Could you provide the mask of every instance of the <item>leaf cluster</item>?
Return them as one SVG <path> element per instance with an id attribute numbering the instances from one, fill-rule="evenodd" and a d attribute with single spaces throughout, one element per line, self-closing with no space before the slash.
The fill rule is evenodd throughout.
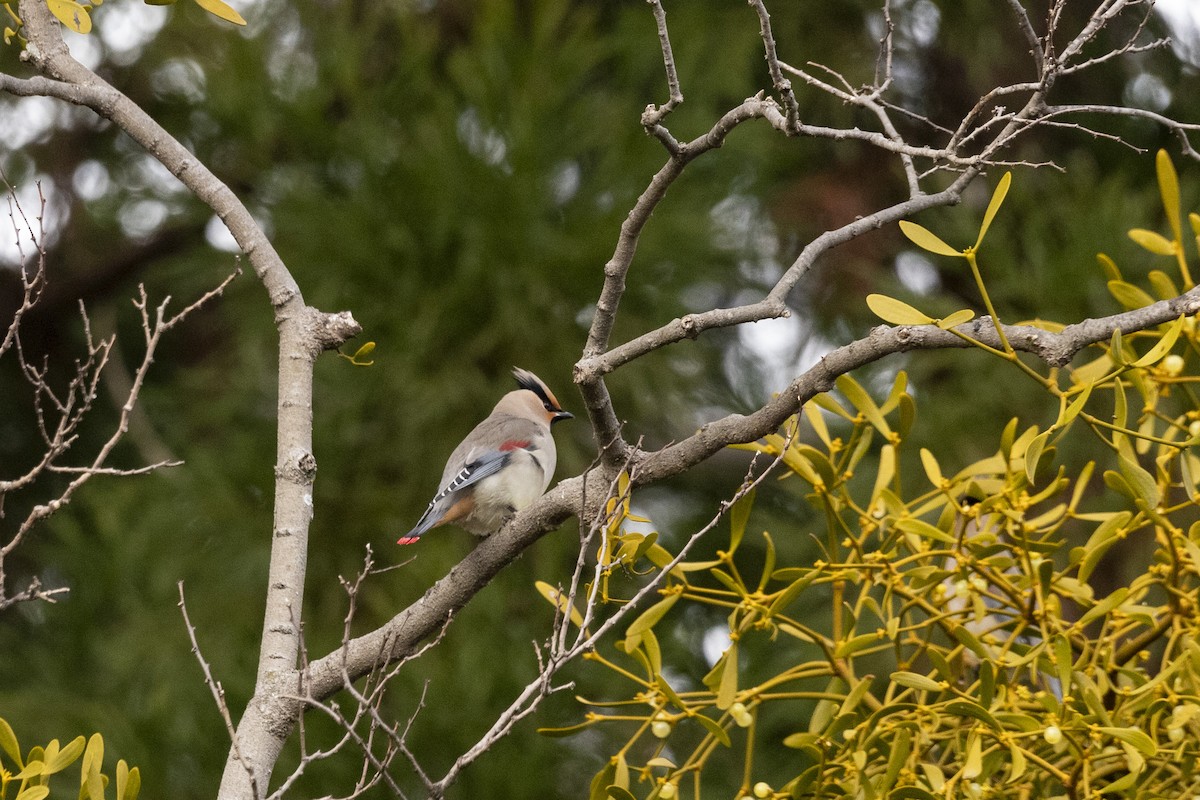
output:
<path id="1" fill-rule="evenodd" d="M 87 741 L 82 734 L 63 746 L 55 738 L 44 746 L 33 746 L 23 758 L 20 747 L 12 727 L 0 717 L 0 751 L 11 763 L 11 769 L 0 758 L 0 800 L 7 800 L 11 785 L 15 788 L 15 800 L 42 800 L 51 794 L 51 776 L 62 773 L 82 756 L 78 795 L 79 800 L 104 800 L 111 779 L 102 772 L 104 752 L 104 742 L 100 733 L 94 733 Z M 115 800 L 136 800 L 141 786 L 140 770 L 136 767 L 130 768 L 124 760 L 118 760 L 114 776 Z"/>
<path id="2" fill-rule="evenodd" d="M 741 766 L 737 798 L 834 798 L 1191 796 L 1200 785 L 1196 770 L 1200 747 L 1200 464 L 1194 448 L 1200 440 L 1200 338 L 1190 317 L 1096 344 L 1091 357 L 1064 369 L 1033 366 L 1007 344 L 995 349 L 961 335 L 1037 383 L 1058 414 L 1047 430 L 1011 419 L 991 455 L 950 471 L 929 448 L 905 459 L 918 408 L 902 371 L 883 397 L 846 375 L 833 392 L 817 396 L 778 433 L 742 447 L 776 459 L 783 476 L 824 523 L 809 533 L 820 556 L 814 563 L 784 558 L 775 543 L 805 532 L 764 533 L 762 562 L 742 557 L 754 494 L 749 492 L 731 509 L 728 542 L 715 559 L 672 561 L 659 539 L 628 559 L 630 569 L 666 570 L 659 600 L 634 619 L 610 653 L 596 652 L 591 660 L 630 682 L 632 696 L 590 701 L 583 723 L 545 733 L 566 734 L 597 726 L 633 731 L 593 780 L 591 798 L 700 798 L 732 757 Z M 725 612 L 726 648 L 696 684 L 665 656 L 654 630 L 691 607 Z M 1191 288 L 1176 174 L 1164 153 L 1156 167 L 1171 237 L 1136 229 L 1129 235 L 1151 253 L 1174 259 L 1183 288 Z M 976 245 L 958 252 L 923 227 L 905 226 L 909 238 L 929 251 L 967 260 L 998 329 L 975 253 L 1008 188 L 1007 175 L 990 203 Z M 1100 257 L 1115 300 L 1130 309 L 1179 290 L 1166 272 L 1148 272 L 1149 292 L 1123 280 L 1111 259 Z M 871 307 L 890 323 L 953 328 L 891 298 L 874 298 Z M 1100 580 L 1126 540 L 1146 559 L 1126 586 Z M 1106 458 L 1075 465 L 1061 455 L 1080 437 L 1100 442 Z M 773 744 L 796 750 L 796 758 L 774 763 L 760 755 Z"/>

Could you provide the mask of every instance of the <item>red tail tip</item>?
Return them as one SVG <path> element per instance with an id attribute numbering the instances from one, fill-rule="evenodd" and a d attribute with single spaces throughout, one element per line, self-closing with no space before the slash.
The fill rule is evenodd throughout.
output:
<path id="1" fill-rule="evenodd" d="M 397 545 L 409 545 L 415 543 L 419 540 L 419 536 L 404 536 L 397 540 Z"/>

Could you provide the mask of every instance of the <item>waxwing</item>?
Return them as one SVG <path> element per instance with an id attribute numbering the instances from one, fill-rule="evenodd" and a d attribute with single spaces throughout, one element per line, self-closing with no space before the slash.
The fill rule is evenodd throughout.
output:
<path id="1" fill-rule="evenodd" d="M 574 416 L 563 410 L 552 392 L 535 374 L 516 367 L 512 373 L 521 388 L 503 396 L 488 417 L 478 424 L 453 451 L 445 467 L 438 491 L 415 526 L 398 540 L 398 544 L 412 544 L 431 528 L 453 523 L 477 535 L 486 536 L 496 532 L 517 512 L 545 493 L 556 466 L 556 448 L 551 432 L 551 424 Z"/>

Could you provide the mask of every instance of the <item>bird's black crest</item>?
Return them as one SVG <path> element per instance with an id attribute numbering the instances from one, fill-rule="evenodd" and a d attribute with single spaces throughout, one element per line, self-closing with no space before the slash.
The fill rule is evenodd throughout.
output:
<path id="1" fill-rule="evenodd" d="M 520 368 L 514 368 L 513 373 L 514 377 L 521 388 L 531 391 L 535 394 L 545 403 L 554 409 L 560 410 L 561 406 L 554 395 L 542 380 L 530 371 Z"/>

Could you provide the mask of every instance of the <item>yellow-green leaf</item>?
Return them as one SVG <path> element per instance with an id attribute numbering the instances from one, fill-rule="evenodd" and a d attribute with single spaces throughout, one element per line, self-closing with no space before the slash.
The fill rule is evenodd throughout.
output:
<path id="1" fill-rule="evenodd" d="M 1030 484 L 1034 484 L 1036 471 L 1044 449 L 1052 431 L 1048 430 L 1034 437 L 1026 449 L 1025 454 L 1025 470 L 1027 478 Z"/>
<path id="2" fill-rule="evenodd" d="M 1083 391 L 1068 405 L 1056 423 L 1055 427 L 1064 427 L 1070 424 L 1082 410 L 1090 396 L 1095 384 L 1089 381 L 1084 387 Z"/>
<path id="3" fill-rule="evenodd" d="M 975 312 L 970 309 L 962 309 L 953 313 L 946 317 L 936 321 L 937 327 L 947 330 L 970 321 L 975 317 Z"/>
<path id="4" fill-rule="evenodd" d="M 1101 267 L 1107 280 L 1121 280 L 1122 277 L 1119 269 L 1112 258 L 1100 252 L 1097 256 L 1097 260 Z"/>
<path id="5" fill-rule="evenodd" d="M 1010 753 L 1010 774 L 1006 782 L 1007 783 L 1017 780 L 1022 777 L 1026 769 L 1027 763 L 1025 756 L 1021 748 L 1011 743 L 1009 747 Z"/>
<path id="6" fill-rule="evenodd" d="M 618 753 L 616 757 L 616 762 L 614 774 L 613 783 L 608 789 L 609 795 L 616 800 L 635 800 L 628 792 L 629 780 L 630 778 L 628 765 L 623 753 Z M 613 793 L 613 789 L 619 789 L 624 791 L 624 795 L 618 795 Z"/>
<path id="7" fill-rule="evenodd" d="M 557 608 L 559 612 L 565 615 L 569 614 L 570 621 L 577 626 L 582 626 L 583 620 L 581 613 L 569 602 L 569 598 L 555 587 L 543 581 L 536 581 L 535 586 L 539 593 L 553 605 Z"/>
<path id="8" fill-rule="evenodd" d="M 1134 362 L 1134 366 L 1142 367 L 1155 364 L 1168 354 L 1176 342 L 1182 329 L 1184 317 L 1179 317 L 1174 322 L 1149 351 Z"/>
<path id="9" fill-rule="evenodd" d="M 846 397 L 853 406 L 877 429 L 886 436 L 890 438 L 892 432 L 881 411 L 867 392 L 849 374 L 843 374 L 836 379 L 836 386 Z"/>
<path id="10" fill-rule="evenodd" d="M 999 181 L 990 201 L 984 216 L 975 246 L 976 248 L 980 246 L 988 229 L 1005 198 L 1011 184 L 1012 175 L 1011 171 L 1005 173 Z"/>
<path id="11" fill-rule="evenodd" d="M 1182 234 L 1179 185 L 1177 175 L 1171 159 L 1166 150 L 1160 149 L 1156 155 L 1156 170 L 1163 206 L 1176 241 L 1182 241 Z"/>
<path id="12" fill-rule="evenodd" d="M 8 756 L 18 768 L 23 767 L 23 762 L 20 751 L 18 741 L 12 728 L 3 718 L 0 718 L 0 747 Z"/>
<path id="13" fill-rule="evenodd" d="M 1098 727 L 1099 731 L 1130 745 L 1143 755 L 1150 756 L 1156 755 L 1157 749 L 1155 742 L 1144 732 L 1135 728 L 1109 727 Z"/>
<path id="14" fill-rule="evenodd" d="M 691 718 L 695 720 L 700 724 L 718 741 L 726 747 L 731 747 L 731 741 L 729 735 L 720 724 L 703 714 L 697 714 Z"/>
<path id="15" fill-rule="evenodd" d="M 921 674 L 905 671 L 892 672 L 891 678 L 892 682 L 909 688 L 937 693 L 941 692 L 943 688 L 942 684 L 937 680 Z"/>
<path id="16" fill-rule="evenodd" d="M 49 795 L 50 791 L 49 787 L 45 785 L 37 785 L 28 787 L 17 795 L 16 800 L 43 800 Z"/>
<path id="17" fill-rule="evenodd" d="M 591 719 L 571 726 L 555 728 L 545 727 L 537 729 L 537 733 L 541 735 L 553 738 L 559 738 L 571 736 L 595 724 L 599 720 Z M 128 799 L 124 795 L 120 795 L 117 800 L 131 800 L 137 795 L 131 795 Z M 130 777 L 137 773 L 137 768 L 130 772 Z M 130 787 L 127 792 L 132 789 L 132 781 Z"/>
<path id="18" fill-rule="evenodd" d="M 716 705 L 719 710 L 726 710 L 731 706 L 736 697 L 738 682 L 738 666 L 737 643 L 733 642 L 729 647 L 724 656 L 726 664 L 722 673 L 716 699 Z"/>
<path id="19" fill-rule="evenodd" d="M 1101 523 L 1092 534 L 1083 548 L 1084 554 L 1077 576 L 1080 581 L 1087 581 L 1093 571 L 1108 550 L 1118 541 L 1118 534 L 1132 517 L 1130 511 L 1121 511 Z"/>
<path id="20" fill-rule="evenodd" d="M 1151 270 L 1147 276 L 1153 289 L 1160 299 L 1167 300 L 1174 298 L 1180 294 L 1172 279 L 1164 272 L 1160 270 Z"/>
<path id="21" fill-rule="evenodd" d="M 376 349 L 376 343 L 372 341 L 365 343 L 355 351 L 354 355 L 347 355 L 338 351 L 337 355 L 349 361 L 356 366 L 369 366 L 374 364 L 374 360 L 366 360 L 369 355 Z"/>
<path id="22" fill-rule="evenodd" d="M 230 6 L 221 0 L 194 0 L 201 8 L 217 17 L 238 25 L 246 26 L 246 20 L 235 10 Z"/>
<path id="23" fill-rule="evenodd" d="M 920 455 L 923 467 L 930 482 L 935 488 L 940 488 L 945 479 L 941 472 L 936 458 L 933 453 L 926 448 L 921 448 Z"/>
<path id="24" fill-rule="evenodd" d="M 925 250 L 936 254 L 957 257 L 962 257 L 962 253 L 947 244 L 929 230 L 920 225 L 903 219 L 899 224 L 903 234 L 916 245 Z"/>
<path id="25" fill-rule="evenodd" d="M 1083 614 L 1075 624 L 1080 628 L 1084 628 L 1094 620 L 1106 615 L 1122 603 L 1129 596 L 1129 589 L 1125 587 L 1120 587 Z"/>
<path id="26" fill-rule="evenodd" d="M 52 14 L 68 28 L 77 33 L 86 34 L 92 30 L 92 22 L 88 10 L 83 6 L 73 0 L 47 0 L 47 4 Z"/>
<path id="27" fill-rule="evenodd" d="M 1126 308 L 1132 310 L 1150 305 L 1155 302 L 1151 296 L 1139 287 L 1121 280 L 1110 280 L 1107 285 L 1110 292 L 1114 298 Z"/>
<path id="28" fill-rule="evenodd" d="M 963 778 L 969 780 L 978 777 L 982 771 L 982 746 L 981 737 L 976 733 L 972 733 L 968 739 L 967 752 L 962 771 Z"/>
<path id="29" fill-rule="evenodd" d="M 83 756 L 83 762 L 81 772 L 81 783 L 93 800 L 103 800 L 103 791 L 104 785 L 101 773 L 104 750 L 103 737 L 98 733 L 94 733 L 89 740 Z"/>
<path id="30" fill-rule="evenodd" d="M 828 447 L 831 443 L 831 439 L 828 428 L 823 417 L 819 406 L 813 403 L 806 403 L 803 407 L 803 411 L 814 431 L 820 440 Z"/>
<path id="31" fill-rule="evenodd" d="M 635 636 L 644 631 L 652 629 L 680 598 L 680 594 L 671 594 L 644 611 L 629 627 L 626 632 L 626 637 Z"/>
<path id="32" fill-rule="evenodd" d="M 743 538 L 755 497 L 755 489 L 751 489 L 731 505 L 729 512 L 731 529 L 730 544 L 730 556 L 735 552 Z"/>
<path id="33" fill-rule="evenodd" d="M 1149 508 L 1153 509 L 1159 504 L 1160 496 L 1157 484 L 1153 476 L 1133 460 L 1122 455 L 1117 457 L 1120 471 L 1138 497 L 1144 501 Z"/>
<path id="34" fill-rule="evenodd" d="M 907 518 L 896 521 L 895 526 L 906 533 L 911 533 L 924 538 L 951 544 L 955 543 L 954 537 L 929 523 L 917 518 Z"/>
<path id="35" fill-rule="evenodd" d="M 933 319 L 912 306 L 897 299 L 881 294 L 869 294 L 866 299 L 867 305 L 874 314 L 886 322 L 896 325 L 919 325 L 932 323 Z"/>
<path id="36" fill-rule="evenodd" d="M 1129 238 L 1146 250 L 1155 254 L 1169 256 L 1175 255 L 1176 244 L 1157 233 L 1146 229 L 1136 228 L 1128 232 Z"/>
<path id="37" fill-rule="evenodd" d="M 60 771 L 75 761 L 83 751 L 86 739 L 82 736 L 77 736 L 72 742 L 52 756 L 47 749 L 47 759 L 46 774 L 52 774 Z"/>

